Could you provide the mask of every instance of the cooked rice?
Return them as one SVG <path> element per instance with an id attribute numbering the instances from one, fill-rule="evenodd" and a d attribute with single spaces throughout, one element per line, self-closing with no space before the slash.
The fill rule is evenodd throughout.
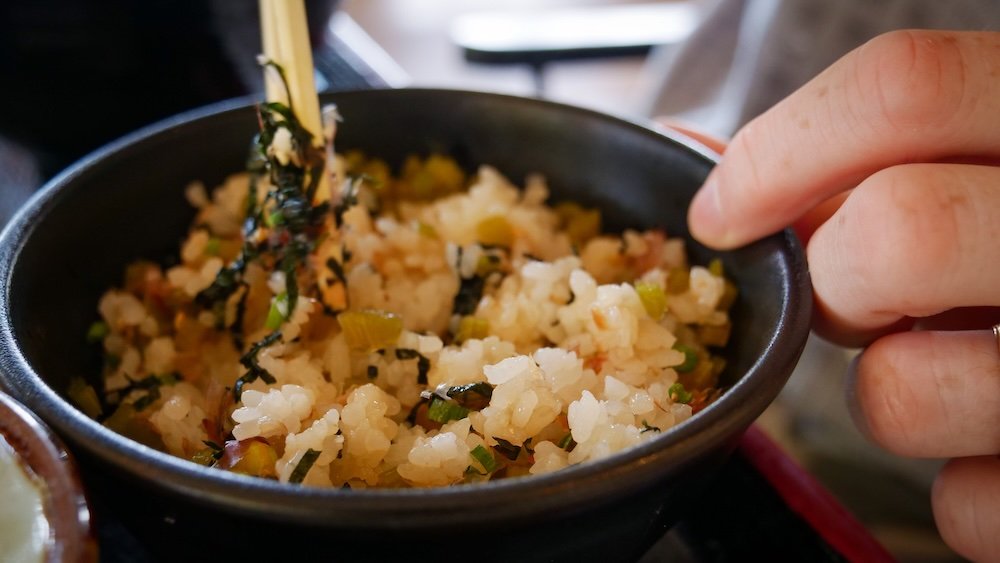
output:
<path id="1" fill-rule="evenodd" d="M 681 241 L 653 231 L 573 238 L 567 218 L 545 203 L 549 192 L 542 177 L 532 177 L 521 191 L 494 169 L 483 166 L 466 191 L 448 188 L 440 198 L 385 198 L 382 213 L 372 213 L 363 202 L 344 213 L 341 232 L 318 243 L 305 266 L 314 272 L 331 257 L 343 265 L 349 310 L 394 312 L 404 326 L 395 342 L 379 350 L 352 348 L 336 317 L 304 283 L 293 311 L 278 298 L 287 291 L 285 275 L 252 262 L 245 272 L 245 284 L 216 311 L 198 309 L 192 302 L 239 252 L 248 184 L 246 174 L 232 177 L 210 195 L 197 183 L 187 189 L 188 200 L 199 209 L 195 225 L 180 249 L 180 264 L 165 269 L 149 262 L 130 266 L 123 289 L 109 290 L 97 307 L 109 330 L 102 340 L 106 356 L 105 393 L 124 390 L 121 402 L 128 415 L 112 416 L 109 425 L 180 456 L 289 482 L 305 455 L 315 457 L 306 473 L 295 478 L 309 485 L 364 487 L 435 486 L 554 471 L 632 447 L 685 420 L 714 397 L 721 364 L 698 339 L 705 328 L 729 331 L 727 283 L 719 272 L 688 264 Z M 428 398 L 444 399 L 449 388 L 483 382 L 493 387 L 489 404 L 442 424 L 429 418 Z M 275 381 L 256 380 L 245 385 L 238 403 L 233 400 L 232 387 L 245 370 L 239 357 L 271 332 L 264 326 L 272 308 L 281 315 L 281 340 L 260 350 L 258 363 Z M 423 173 L 449 186 L 462 179 L 453 162 L 437 157 L 407 164 L 410 178 Z M 380 177 L 388 193 L 406 193 L 408 180 L 388 178 L 385 164 L 350 155 L 339 164 Z M 467 315 L 452 314 L 462 283 L 481 276 L 483 292 Z M 262 470 L 234 453 L 234 445 L 256 442 L 274 451 Z M 636 288 L 638 282 L 665 295 L 665 314 L 654 319 Z M 503 250 L 478 243 L 488 222 L 513 237 Z M 473 317 L 482 331 L 458 343 L 462 317 Z M 133 382 L 174 373 L 180 378 L 155 385 L 157 396 Z M 676 371 L 689 359 L 680 343 L 697 353 L 699 368 Z M 429 361 L 429 370 L 421 375 L 421 357 Z"/>

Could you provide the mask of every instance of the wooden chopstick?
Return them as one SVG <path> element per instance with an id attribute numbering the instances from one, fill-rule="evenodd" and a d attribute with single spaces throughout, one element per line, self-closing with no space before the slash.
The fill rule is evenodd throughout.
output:
<path id="1" fill-rule="evenodd" d="M 281 66 L 284 72 L 290 99 L 285 100 L 285 90 L 274 73 L 265 71 L 265 94 L 268 101 L 279 101 L 287 103 L 295 113 L 302 126 L 313 135 L 313 146 L 321 147 L 325 144 L 318 95 L 315 85 L 314 70 L 304 0 L 259 0 L 261 22 L 262 46 L 266 57 Z M 315 198 L 317 202 L 329 199 L 329 177 L 324 173 Z"/>

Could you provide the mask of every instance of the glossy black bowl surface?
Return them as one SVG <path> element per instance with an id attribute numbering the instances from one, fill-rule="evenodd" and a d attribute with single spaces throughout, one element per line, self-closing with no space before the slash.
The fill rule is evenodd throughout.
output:
<path id="1" fill-rule="evenodd" d="M 788 231 L 731 252 L 718 253 L 692 242 L 688 251 L 698 264 L 719 256 L 740 290 L 724 379 L 726 394 L 701 413 L 643 445 L 598 462 L 575 466 L 554 474 L 449 488 L 402 490 L 324 490 L 285 485 L 201 467 L 127 440 L 86 417 L 64 398 L 69 378 L 98 370 L 97 354 L 83 339 L 102 291 L 118 283 L 126 264 L 139 258 L 166 259 L 175 254 L 194 214 L 183 198 L 184 186 L 197 179 L 209 186 L 242 169 L 257 122 L 250 101 L 214 106 L 152 126 L 92 154 L 50 182 L 10 223 L 0 239 L 0 384 L 55 428 L 85 463 L 85 479 L 101 494 L 140 498 L 151 507 L 135 513 L 169 518 L 180 535 L 243 533 L 261 528 L 310 536 L 338 531 L 346 546 L 354 542 L 359 557 L 411 556 L 420 545 L 473 541 L 481 534 L 505 538 L 484 557 L 560 558 L 570 552 L 628 557 L 661 526 L 674 520 L 728 454 L 739 435 L 777 395 L 797 361 L 808 333 L 811 299 L 808 274 L 800 246 Z M 517 183 L 536 171 L 546 175 L 553 197 L 599 207 L 610 229 L 662 227 L 671 235 L 687 235 L 686 206 L 714 163 L 711 153 L 693 141 L 602 114 L 543 101 L 491 94 L 416 89 L 351 92 L 327 95 L 345 117 L 338 134 L 337 150 L 359 148 L 397 165 L 410 153 L 445 152 L 469 169 L 490 163 Z"/>

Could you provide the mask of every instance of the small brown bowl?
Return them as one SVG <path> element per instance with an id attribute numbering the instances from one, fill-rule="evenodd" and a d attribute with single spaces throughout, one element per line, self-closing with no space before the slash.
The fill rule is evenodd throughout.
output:
<path id="1" fill-rule="evenodd" d="M 0 392 L 0 436 L 6 444 L 0 444 L 13 450 L 13 461 L 20 464 L 27 477 L 41 494 L 44 513 L 48 526 L 47 537 L 42 548 L 44 554 L 41 561 L 52 563 L 89 563 L 97 560 L 97 546 L 91 530 L 90 513 L 77 472 L 76 464 L 60 440 L 35 416 L 19 403 Z"/>

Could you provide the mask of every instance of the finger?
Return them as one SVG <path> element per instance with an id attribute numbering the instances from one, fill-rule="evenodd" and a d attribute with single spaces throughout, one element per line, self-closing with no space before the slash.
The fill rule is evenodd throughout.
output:
<path id="1" fill-rule="evenodd" d="M 875 174 L 857 188 L 832 218 L 816 231 L 807 248 L 816 304 L 816 330 L 828 338 L 843 344 L 862 345 L 867 335 L 911 317 L 931 316 L 956 307 L 1000 305 L 1000 254 L 997 249 L 1000 235 L 1000 168 L 951 164 L 914 164 L 894 167 Z"/>
<path id="2" fill-rule="evenodd" d="M 1000 136 L 995 132 L 1000 113 L 1000 33 L 902 31 L 880 36 L 841 59 L 822 74 L 741 130 L 691 205 L 689 220 L 694 237 L 713 247 L 731 248 L 776 231 L 835 194 L 853 186 L 876 171 L 900 163 L 937 161 L 958 156 L 1000 156 Z"/>
<path id="3" fill-rule="evenodd" d="M 848 196 L 849 191 L 835 195 L 803 215 L 791 226 L 804 246 L 817 228 L 832 216 Z M 659 117 L 654 120 L 657 125 L 679 132 L 702 144 L 720 155 L 724 154 L 727 144 L 724 140 L 702 132 L 685 122 L 668 117 Z"/>
<path id="4" fill-rule="evenodd" d="M 993 454 L 1000 452 L 1000 353 L 992 331 L 964 331 L 960 332 L 912 332 L 895 334 L 879 339 L 863 352 L 853 365 L 848 381 L 851 410 L 858 425 L 872 440 L 894 453 L 905 456 L 938 458 Z"/>
<path id="5" fill-rule="evenodd" d="M 942 537 L 954 550 L 964 557 L 974 561 L 995 561 L 1000 553 L 1000 460 L 995 455 L 952 460 L 944 467 L 934 484 L 932 492 L 932 503 L 936 522 Z"/>

